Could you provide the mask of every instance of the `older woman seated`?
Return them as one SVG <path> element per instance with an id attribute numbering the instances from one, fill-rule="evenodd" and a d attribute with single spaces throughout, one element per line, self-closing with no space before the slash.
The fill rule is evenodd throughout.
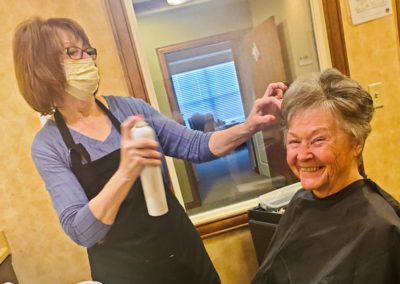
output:
<path id="1" fill-rule="evenodd" d="M 372 181 L 361 175 L 358 170 L 365 141 L 371 130 L 370 122 L 373 115 L 373 102 L 370 95 L 356 82 L 346 77 L 336 70 L 330 69 L 321 73 L 299 79 L 292 84 L 285 94 L 281 110 L 286 125 L 287 161 L 292 170 L 299 178 L 303 188 L 295 194 L 280 222 L 264 260 L 252 283 L 382 283 L 400 283 L 400 214 L 399 203 Z"/>

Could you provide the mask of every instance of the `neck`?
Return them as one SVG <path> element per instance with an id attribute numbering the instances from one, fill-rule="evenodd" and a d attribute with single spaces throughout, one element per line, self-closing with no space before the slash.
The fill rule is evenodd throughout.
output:
<path id="1" fill-rule="evenodd" d="M 96 116 L 102 114 L 101 110 L 100 110 L 95 101 L 94 97 L 88 101 L 84 101 L 77 99 L 74 96 L 66 95 L 61 105 L 57 107 L 57 108 L 62 115 L 64 119 L 67 124 L 72 125 L 78 121 L 89 117 Z"/>

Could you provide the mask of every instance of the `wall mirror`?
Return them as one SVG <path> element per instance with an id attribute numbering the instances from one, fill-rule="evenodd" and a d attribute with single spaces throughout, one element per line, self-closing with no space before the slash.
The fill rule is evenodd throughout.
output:
<path id="1" fill-rule="evenodd" d="M 127 47 L 126 40 L 130 31 L 123 18 L 133 11 L 138 39 L 147 64 L 160 111 L 189 128 L 201 131 L 211 131 L 227 128 L 244 121 L 255 99 L 262 96 L 268 84 L 277 81 L 290 82 L 300 75 L 321 70 L 332 65 L 340 67 L 343 62 L 343 53 L 330 54 L 326 42 L 341 44 L 340 33 L 335 34 L 338 27 L 334 25 L 326 30 L 323 21 L 323 14 L 338 17 L 337 13 L 331 14 L 328 10 L 338 11 L 338 1 L 324 1 L 323 9 L 320 1 L 298 0 L 191 0 L 181 5 L 169 5 L 166 0 L 133 0 L 121 2 L 106 1 L 117 43 L 125 53 L 120 56 L 128 79 L 135 83 L 126 54 Z M 256 134 L 253 138 L 225 157 L 207 163 L 197 164 L 174 160 L 174 166 L 185 206 L 192 218 L 253 200 L 261 194 L 298 182 L 287 166 L 281 126 L 279 122 L 264 131 Z M 131 45 L 132 53 L 137 52 Z M 319 29 L 315 23 L 320 23 Z"/>

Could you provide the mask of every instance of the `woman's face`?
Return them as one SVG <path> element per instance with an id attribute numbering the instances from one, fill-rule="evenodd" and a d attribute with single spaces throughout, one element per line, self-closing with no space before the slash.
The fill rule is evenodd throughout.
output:
<path id="1" fill-rule="evenodd" d="M 335 193 L 339 191 L 354 181 L 361 178 L 358 172 L 357 157 L 361 151 L 361 146 L 352 139 L 340 126 L 342 122 L 340 118 L 334 116 L 331 112 L 321 108 L 313 108 L 313 109 L 302 111 L 294 116 L 291 121 L 288 129 L 287 142 L 287 161 L 294 174 L 299 178 L 304 189 L 313 191 L 316 196 L 322 198 Z"/>

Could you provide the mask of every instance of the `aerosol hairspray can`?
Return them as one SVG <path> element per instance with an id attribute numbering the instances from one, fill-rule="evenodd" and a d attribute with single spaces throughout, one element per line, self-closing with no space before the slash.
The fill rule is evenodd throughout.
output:
<path id="1" fill-rule="evenodd" d="M 165 214 L 168 212 L 168 208 L 162 176 L 161 170 L 161 166 L 145 166 L 140 175 L 143 190 L 147 208 L 149 215 L 154 216 L 160 216 Z M 155 140 L 155 131 L 143 120 L 139 120 L 132 129 L 132 133 L 131 135 L 133 139 L 142 138 L 147 138 Z"/>

